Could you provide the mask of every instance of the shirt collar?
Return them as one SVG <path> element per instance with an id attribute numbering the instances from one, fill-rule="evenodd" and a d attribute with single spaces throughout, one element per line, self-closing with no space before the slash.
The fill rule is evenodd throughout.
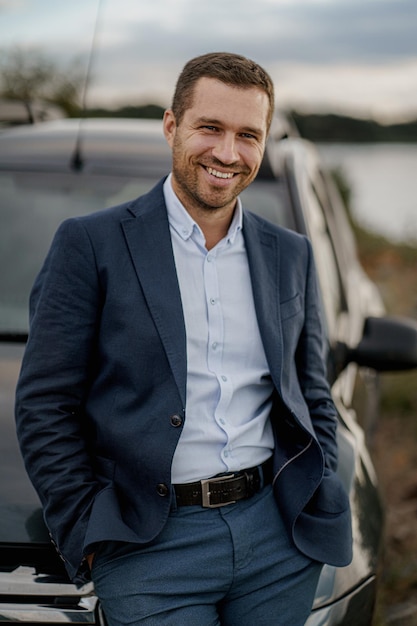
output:
<path id="1" fill-rule="evenodd" d="M 192 236 L 193 232 L 198 231 L 203 236 L 201 229 L 193 219 L 177 197 L 172 186 L 172 174 L 170 174 L 165 181 L 163 188 L 164 196 L 167 209 L 169 224 L 184 241 Z M 240 198 L 237 198 L 237 202 L 232 221 L 227 234 L 227 239 L 228 243 L 233 244 L 238 233 L 242 230 L 243 224 L 243 212 Z"/>

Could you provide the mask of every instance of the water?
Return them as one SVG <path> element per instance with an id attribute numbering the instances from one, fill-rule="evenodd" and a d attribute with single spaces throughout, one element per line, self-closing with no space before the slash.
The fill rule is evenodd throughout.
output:
<path id="1" fill-rule="evenodd" d="M 341 167 L 352 189 L 352 213 L 356 220 L 362 225 L 375 232 L 383 235 L 393 241 L 404 241 L 417 245 L 417 144 L 318 144 L 317 147 L 327 167 Z"/>

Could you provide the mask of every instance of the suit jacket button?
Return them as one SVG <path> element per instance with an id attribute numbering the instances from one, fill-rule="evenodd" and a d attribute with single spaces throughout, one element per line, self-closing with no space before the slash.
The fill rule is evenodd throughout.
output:
<path id="1" fill-rule="evenodd" d="M 175 427 L 178 427 L 182 425 L 182 419 L 179 415 L 175 414 L 176 415 L 171 416 L 170 421 L 171 421 L 171 425 Z"/>
<path id="2" fill-rule="evenodd" d="M 167 485 L 163 483 L 157 485 L 157 493 L 162 497 L 166 497 L 169 493 L 169 489 Z"/>

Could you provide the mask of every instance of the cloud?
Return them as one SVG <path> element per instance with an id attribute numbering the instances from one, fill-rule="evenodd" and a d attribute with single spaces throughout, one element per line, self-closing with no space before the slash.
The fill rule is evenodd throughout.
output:
<path id="1" fill-rule="evenodd" d="M 20 31 L 24 39 L 57 47 L 60 39 L 68 43 L 68 54 L 77 44 L 77 32 L 92 36 L 97 9 L 100 8 L 99 30 L 101 41 L 118 53 L 117 49 L 132 52 L 139 51 L 148 58 L 166 60 L 166 51 L 179 58 L 192 56 L 196 50 L 246 50 L 248 55 L 265 60 L 304 61 L 327 64 L 360 60 L 378 63 L 397 58 L 417 56 L 417 38 L 415 34 L 417 19 L 417 2 L 413 0 L 269 0 L 215 0 L 205 3 L 187 0 L 73 0 L 65 4 L 50 0 L 0 0 L 3 25 L 1 36 L 3 44 L 13 38 L 17 41 Z"/>
<path id="2" fill-rule="evenodd" d="M 417 4 L 414 0 L 340 1 L 300 1 L 259 0 L 255 2 L 244 0 L 211 0 L 210 4 L 186 0 L 157 0 L 147 3 L 132 3 L 128 0 L 127 9 L 124 13 L 129 19 L 117 21 L 115 5 L 111 5 L 107 13 L 109 28 L 113 34 L 119 27 L 124 48 L 147 50 L 149 58 L 165 60 L 167 49 L 172 55 L 180 56 L 189 52 L 188 56 L 192 56 L 196 50 L 209 49 L 247 50 L 249 55 L 255 58 L 300 61 L 307 60 L 318 63 L 336 63 L 342 61 L 365 60 L 379 63 L 393 58 L 417 56 L 417 38 L 414 33 L 417 20 Z"/>
<path id="3" fill-rule="evenodd" d="M 342 64 L 329 66 L 323 65 L 294 64 L 294 63 L 272 66 L 270 70 L 276 84 L 278 104 L 284 107 L 298 108 L 305 111 L 319 111 L 350 112 L 355 115 L 379 118 L 382 121 L 404 117 L 415 117 L 417 113 L 416 91 L 417 79 L 417 58 L 416 60 L 395 62 L 378 66 L 366 64 Z"/>
<path id="4" fill-rule="evenodd" d="M 168 103 L 179 71 L 190 57 L 209 51 L 218 50 L 234 51 L 255 59 L 270 71 L 283 98 L 318 106 L 326 102 L 338 106 L 362 103 L 364 110 L 401 109 L 417 108 L 417 88 L 413 97 L 411 85 L 416 83 L 417 38 L 415 32 L 417 21 L 417 2 L 413 0 L 255 0 L 215 0 L 205 3 L 189 0 L 78 0 L 60 4 L 54 0 L 0 0 L 2 19 L 0 38 L 2 45 L 42 46 L 57 61 L 81 56 L 87 65 L 99 6 L 98 47 L 93 56 L 93 79 L 90 97 L 102 103 L 151 100 Z"/>
<path id="5" fill-rule="evenodd" d="M 5 11 L 13 11 L 20 10 L 21 7 L 27 6 L 30 1 L 31 0 L 0 0 L 0 12 Z"/>

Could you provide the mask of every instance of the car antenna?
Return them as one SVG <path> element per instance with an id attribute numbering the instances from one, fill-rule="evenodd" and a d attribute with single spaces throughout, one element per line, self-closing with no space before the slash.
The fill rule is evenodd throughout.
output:
<path id="1" fill-rule="evenodd" d="M 92 42 L 89 54 L 86 73 L 82 93 L 81 113 L 74 152 L 71 159 L 71 170 L 80 171 L 84 168 L 84 161 L 82 153 L 82 131 L 83 123 L 86 118 L 88 89 L 91 82 L 91 76 L 95 52 L 97 45 L 100 20 L 102 5 L 102 0 L 98 0 Z"/>

